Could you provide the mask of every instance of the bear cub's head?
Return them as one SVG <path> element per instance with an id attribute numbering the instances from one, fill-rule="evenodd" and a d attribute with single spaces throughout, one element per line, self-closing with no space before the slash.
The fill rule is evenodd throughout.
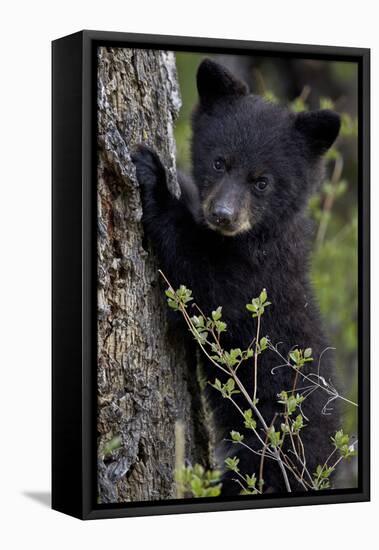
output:
<path id="1" fill-rule="evenodd" d="M 198 68 L 197 79 L 199 102 L 193 114 L 193 133 L 192 148 L 193 174 L 199 193 L 203 218 L 207 226 L 223 235 L 234 236 L 257 228 L 277 226 L 304 208 L 310 195 L 322 177 L 321 157 L 331 146 L 337 137 L 340 127 L 340 117 L 331 110 L 295 113 L 249 93 L 247 85 L 233 76 L 226 68 L 211 60 L 205 59 Z"/>

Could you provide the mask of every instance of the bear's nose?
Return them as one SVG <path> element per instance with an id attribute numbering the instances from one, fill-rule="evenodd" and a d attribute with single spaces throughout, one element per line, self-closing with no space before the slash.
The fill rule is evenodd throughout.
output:
<path id="1" fill-rule="evenodd" d="M 215 205 L 212 211 L 212 221 L 217 225 L 225 227 L 230 225 L 233 219 L 234 211 L 230 207 L 223 205 Z"/>

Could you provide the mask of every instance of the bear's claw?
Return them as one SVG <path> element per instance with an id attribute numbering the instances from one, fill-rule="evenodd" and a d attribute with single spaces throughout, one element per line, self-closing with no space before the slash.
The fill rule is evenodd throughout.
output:
<path id="1" fill-rule="evenodd" d="M 139 144 L 131 156 L 134 165 L 135 163 L 137 180 L 141 186 L 153 186 L 159 184 L 162 179 L 165 180 L 165 171 L 157 154 L 144 144 Z"/>

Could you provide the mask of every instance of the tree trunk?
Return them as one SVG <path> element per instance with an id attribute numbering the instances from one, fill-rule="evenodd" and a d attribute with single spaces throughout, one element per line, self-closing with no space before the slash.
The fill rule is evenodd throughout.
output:
<path id="1" fill-rule="evenodd" d="M 97 191 L 98 215 L 98 503 L 107 503 L 175 498 L 175 423 L 181 419 L 184 424 L 185 457 L 192 462 L 208 463 L 208 438 L 201 415 L 201 406 L 195 371 L 189 370 L 188 357 L 182 343 L 169 341 L 164 294 L 157 270 L 158 264 L 144 240 L 141 222 L 142 211 L 138 186 L 130 156 L 133 146 L 144 141 L 158 151 L 168 171 L 169 185 L 173 194 L 179 192 L 175 174 L 175 146 L 173 134 L 173 123 L 180 106 L 174 54 L 161 51 L 113 48 L 98 48 L 98 176 Z"/>

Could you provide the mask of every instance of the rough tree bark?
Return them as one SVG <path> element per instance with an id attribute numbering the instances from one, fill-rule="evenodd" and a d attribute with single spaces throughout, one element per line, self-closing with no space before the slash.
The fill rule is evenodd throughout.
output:
<path id="1" fill-rule="evenodd" d="M 152 500 L 175 497 L 174 469 L 175 459 L 175 422 L 180 418 L 185 424 L 185 457 L 193 462 L 208 463 L 208 448 L 207 433 L 202 419 L 196 377 L 188 365 L 189 361 L 183 346 L 170 340 L 166 320 L 166 307 L 157 271 L 158 265 L 144 240 L 141 222 L 142 211 L 138 186 L 130 154 L 134 145 L 146 141 L 158 151 L 168 169 L 169 183 L 173 192 L 178 193 L 175 171 L 175 147 L 172 124 L 181 105 L 173 53 L 160 51 L 112 48 L 99 48 L 98 60 L 98 314 L 98 503 Z"/>

